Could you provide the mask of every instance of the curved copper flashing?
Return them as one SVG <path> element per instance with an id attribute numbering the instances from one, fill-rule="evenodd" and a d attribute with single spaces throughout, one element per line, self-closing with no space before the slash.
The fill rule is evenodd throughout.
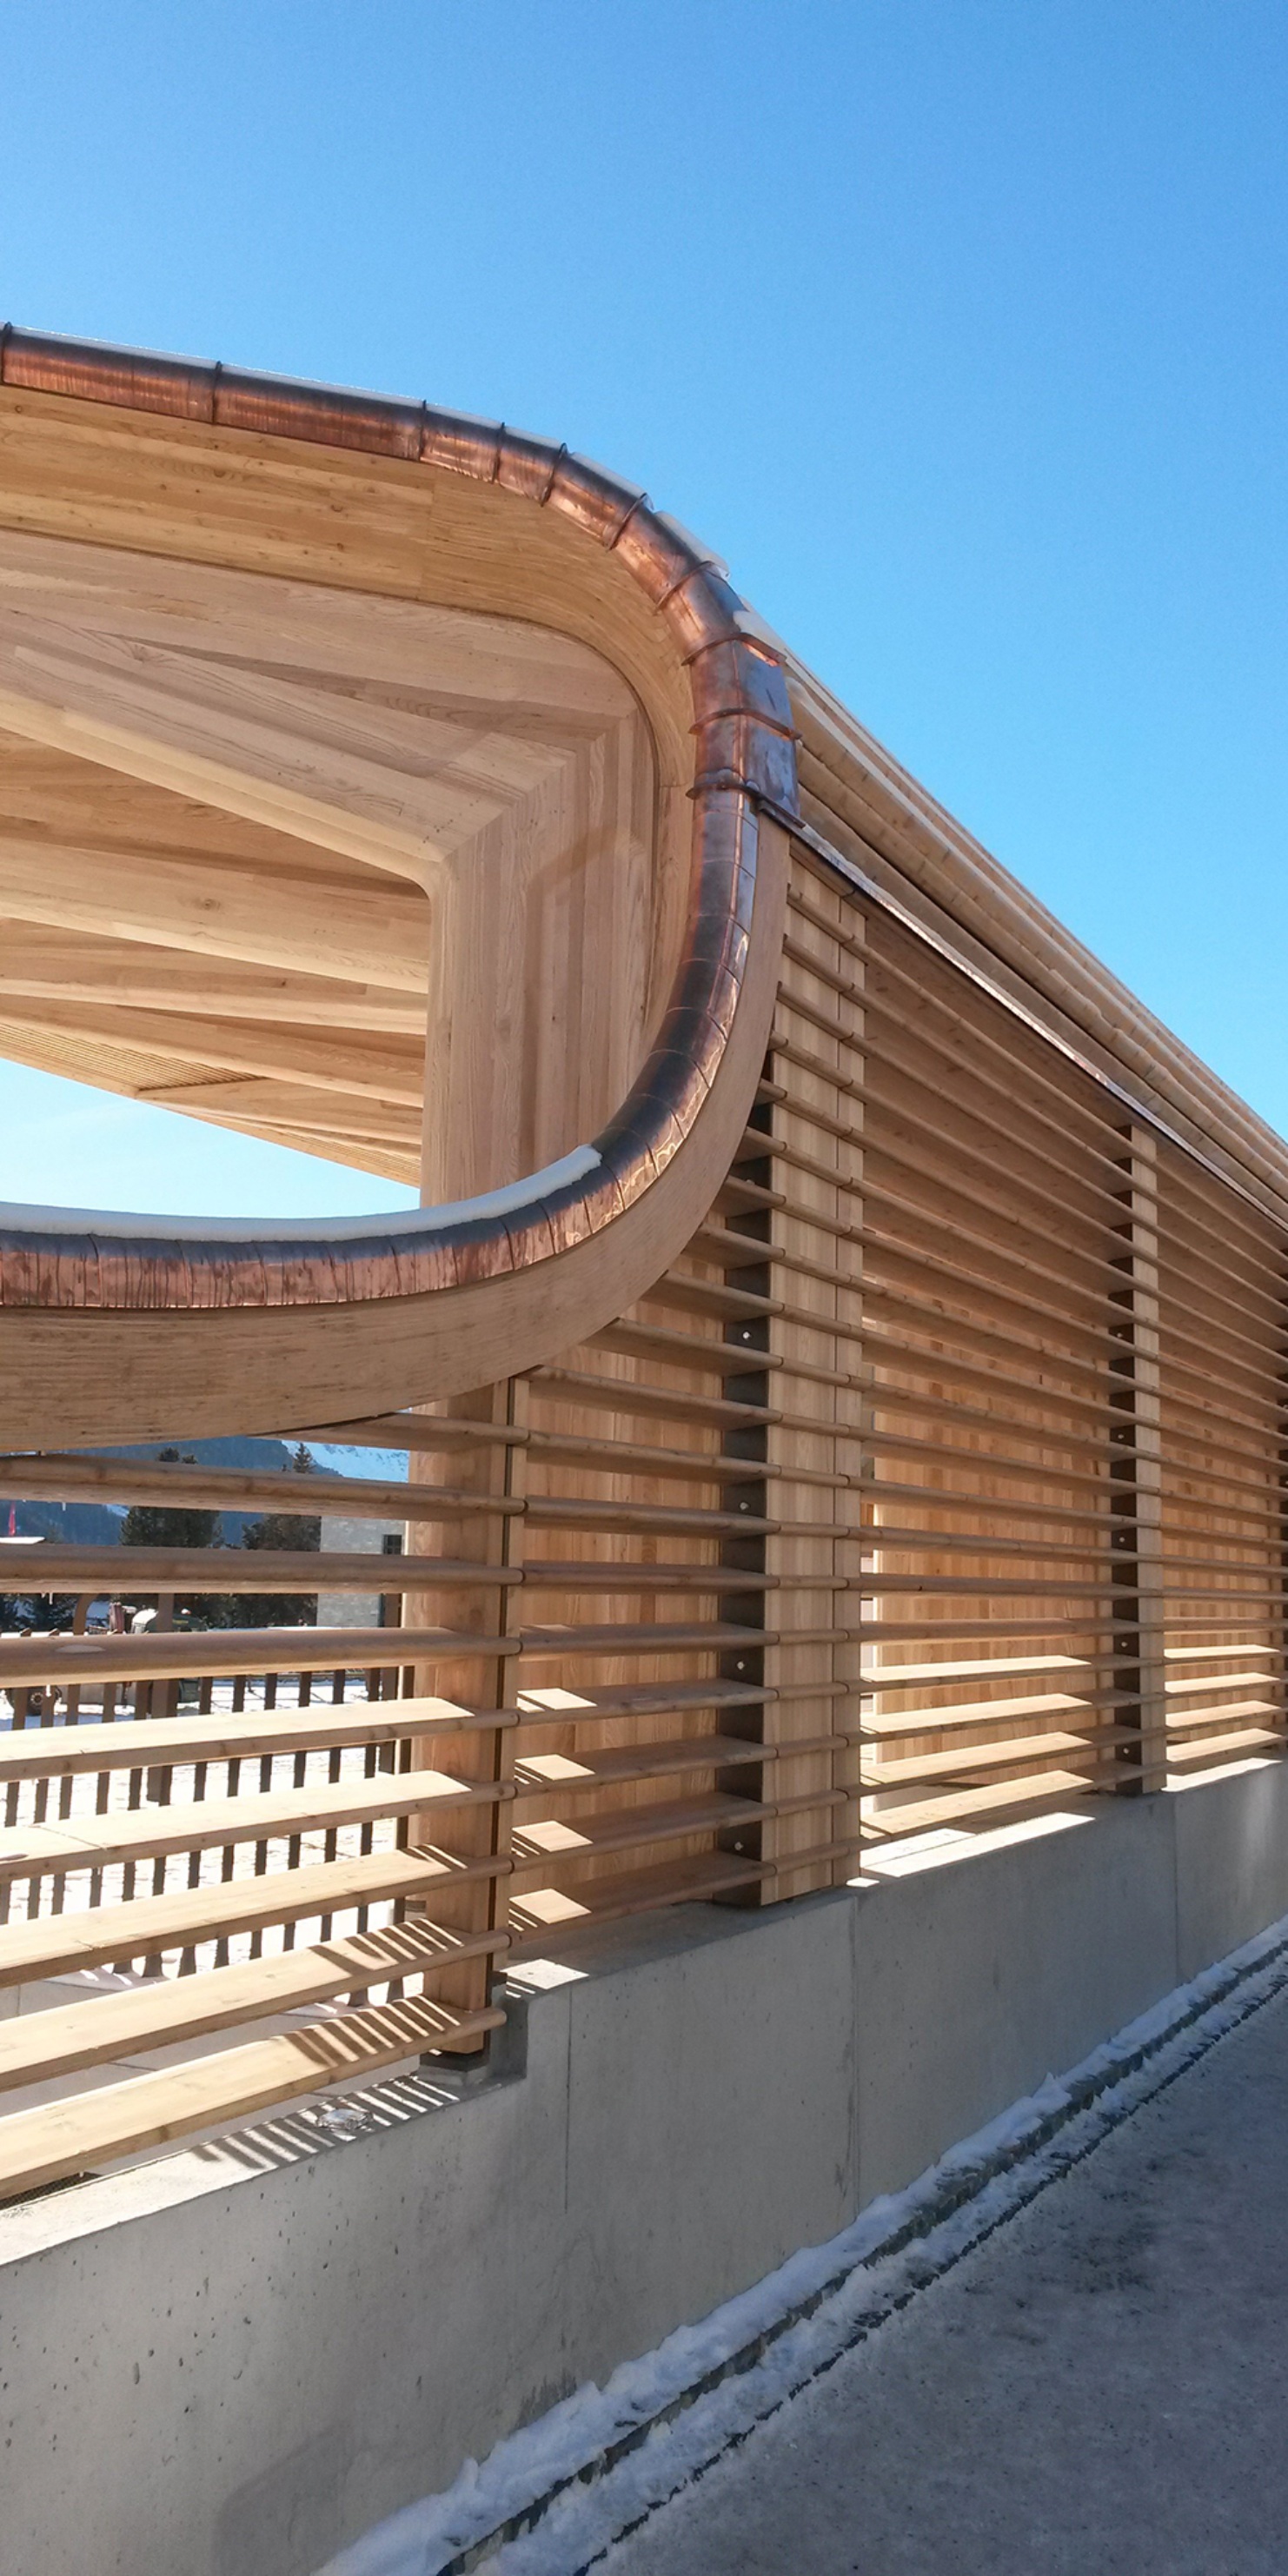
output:
<path id="1" fill-rule="evenodd" d="M 621 562 L 663 620 L 689 673 L 696 747 L 691 871 L 686 932 L 672 995 L 650 1056 L 622 1107 L 592 1144 L 527 1184 L 454 1208 L 335 1225 L 190 1229 L 107 1217 L 8 1210 L 0 1221 L 0 1307 L 157 1312 L 341 1304 L 469 1286 L 530 1268 L 598 1235 L 651 1188 L 693 1130 L 727 1045 L 746 974 L 756 876 L 758 802 L 791 816 L 798 808 L 793 718 L 779 656 L 749 629 L 748 613 L 713 558 L 651 507 L 642 491 L 566 450 L 489 423 L 419 405 L 5 328 L 0 331 L 0 384 L 228 428 L 369 452 L 495 484 L 561 516 Z"/>

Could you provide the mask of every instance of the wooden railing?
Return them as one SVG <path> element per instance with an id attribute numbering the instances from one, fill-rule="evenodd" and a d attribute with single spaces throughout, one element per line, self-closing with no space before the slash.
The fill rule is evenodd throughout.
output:
<path id="1" fill-rule="evenodd" d="M 1283 1750 L 1285 1233 L 1273 1217 L 899 914 L 797 844 L 773 1038 L 751 1118 L 708 1218 L 650 1293 L 587 1343 L 442 1409 L 313 1430 L 330 1442 L 407 1448 L 411 1481 L 291 1477 L 291 1510 L 406 1521 L 401 1627 L 5 1637 L 0 1672 L 12 1717 L 0 1743 L 0 1984 L 28 1992 L 0 2029 L 0 2192 L 19 2192 L 422 2056 L 478 2050 L 497 2021 L 500 1963 L 604 1920 L 696 1898 L 762 1905 L 854 1878 L 866 1853 L 929 1834 L 963 1835 Z M 22 1552 L 21 1580 L 57 1594 L 375 1593 L 390 1567 L 369 1554 L 83 1548 L 51 1542 Z M 284 1500 L 280 1477 L 46 1453 L 0 1460 L 6 1494 L 250 1509 Z"/>

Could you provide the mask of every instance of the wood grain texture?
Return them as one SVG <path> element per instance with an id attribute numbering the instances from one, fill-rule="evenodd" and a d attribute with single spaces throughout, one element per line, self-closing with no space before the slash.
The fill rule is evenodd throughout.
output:
<path id="1" fill-rule="evenodd" d="M 1279 1229 L 1247 1210 L 1231 1211 L 1219 1187 L 1165 1146 L 1157 1156 L 1155 1190 L 1158 1237 L 1158 1580 L 1165 1661 L 1165 1744 L 1158 1756 L 1178 1777 L 1281 1751 L 1285 1740 L 1284 1651 L 1284 1238 Z"/>
<path id="2" fill-rule="evenodd" d="M 341 1971 L 322 1951 L 429 1923 L 460 1949 L 434 1963 L 434 2045 L 468 2053 L 485 2040 L 494 1943 L 535 1955 L 555 1936 L 684 1899 L 771 1904 L 856 1875 L 866 1851 L 928 1836 L 964 1838 L 1283 1748 L 1283 1234 L 1122 1114 L 1120 1105 L 877 908 L 858 902 L 796 850 L 768 1052 L 744 1070 L 744 1099 L 686 1237 L 648 1284 L 575 1339 L 554 1317 L 539 1360 L 414 1413 L 354 1415 L 347 1436 L 412 1450 L 402 1630 L 353 1642 L 378 1694 L 414 1683 L 414 1696 L 334 1706 L 285 1669 L 327 1655 L 308 1635 L 259 1648 L 266 1706 L 225 1708 L 146 1710 L 195 1652 L 225 1673 L 255 1668 L 249 1645 L 160 1639 L 0 1644 L 17 1729 L 0 1769 L 0 1976 L 86 1958 L 145 1962 L 140 2028 L 228 2032 L 271 1996 L 308 1998 Z M 164 1471 L 75 1458 L 37 1462 L 32 1481 L 84 1493 Z M 61 2029 L 33 2022 L 16 2039 L 12 2078 L 59 2060 Z M 69 2061 L 107 2065 L 113 2022 L 66 2033 Z M 157 2110 L 178 2134 L 208 2098 L 186 2076 Z M 9 2139 L 42 2172 L 46 2145 L 18 2108 Z M 206 1470 L 186 1468 L 184 1495 L 228 1499 Z M 49 1550 L 48 1565 L 88 1574 L 90 1558 Z M 387 1511 L 383 1480 L 354 1500 Z"/>
<path id="3" fill-rule="evenodd" d="M 666 824 L 650 730 L 632 690 L 599 652 L 534 623 L 127 555 L 0 530 L 0 913 L 15 927 L 0 958 L 0 1041 L 16 1057 L 274 1138 L 308 1129 L 339 1159 L 420 1179 L 430 1201 L 472 1195 L 552 1161 L 599 1129 L 629 1089 L 645 1054 L 674 953 L 676 840 Z M 415 1004 L 405 1046 L 363 1044 L 350 1010 L 331 1013 L 337 986 Z M 56 974 L 23 971 L 32 952 L 73 934 L 79 987 L 59 1008 Z M 116 970 L 139 981 L 138 950 L 156 950 L 145 1010 L 128 1005 Z M 208 991 L 183 968 L 196 956 L 220 970 Z M 86 969 L 102 943 L 103 978 Z M 230 987 L 239 1008 L 218 1016 Z"/>
<path id="4" fill-rule="evenodd" d="M 783 1203 L 766 1217 L 772 1248 L 768 1284 L 785 1309 L 770 1325 L 771 1346 L 784 1365 L 773 1399 L 790 1418 L 769 1431 L 769 1508 L 784 1530 L 768 1544 L 769 1563 L 792 1587 L 778 1610 L 779 1641 L 767 1658 L 767 1673 L 781 1694 L 768 1713 L 768 1726 L 800 1806 L 768 1829 L 762 1846 L 780 1870 L 771 1892 L 777 1900 L 851 1874 L 858 1861 L 858 1761 L 826 1751 L 791 1753 L 791 1745 L 825 1738 L 858 1713 L 858 1599 L 850 1592 L 864 1565 L 858 1506 L 815 1478 L 826 1475 L 857 1486 L 861 1467 L 859 1398 L 847 1382 L 860 1356 L 864 1253 L 854 1237 L 863 1215 L 863 1113 L 852 1092 L 863 1074 L 863 960 L 839 942 L 855 929 L 854 909 L 841 893 L 809 878 L 809 911 L 802 911 L 798 870 L 788 926 L 771 1064 L 786 1096 L 774 1109 L 769 1184 Z M 792 1865 L 794 1856 L 823 1849 L 848 1839 L 851 1853 Z"/>
<path id="5" fill-rule="evenodd" d="M 788 682 L 801 739 L 799 757 L 803 814 L 826 838 L 928 924 L 947 933 L 951 945 L 1056 1032 L 1244 1186 L 1251 1188 L 1281 1223 L 1288 1217 L 1288 1151 L 1283 1140 L 1126 989 L 927 791 L 797 659 L 788 655 Z"/>
<path id="6" fill-rule="evenodd" d="M 354 1416 L 457 1393 L 530 1367 L 606 1324 L 666 1268 L 702 1223 L 729 1165 L 759 1079 L 776 988 L 787 870 L 787 837 L 777 825 L 762 821 L 750 963 L 732 1031 L 698 1123 L 650 1190 L 572 1257 L 475 1287 L 366 1305 L 149 1316 L 145 1349 L 125 1318 L 111 1314 L 8 1310 L 0 1316 L 0 1397 L 9 1443 L 34 1446 L 170 1436 L 177 1421 L 189 1438 L 210 1431 L 273 1429 Z"/>

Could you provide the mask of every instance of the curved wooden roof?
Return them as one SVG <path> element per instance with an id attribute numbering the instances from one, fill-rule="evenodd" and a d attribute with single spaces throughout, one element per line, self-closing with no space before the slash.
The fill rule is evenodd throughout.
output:
<path id="1" fill-rule="evenodd" d="M 763 1053 L 781 946 L 785 834 L 801 827 L 931 928 L 950 924 L 963 956 L 1148 1111 L 1255 1194 L 1288 1208 L 1288 1148 L 961 829 L 745 608 L 716 560 L 621 480 L 549 443 L 429 408 L 5 330 L 0 357 L 0 1051 L 400 1178 L 423 1174 L 439 1205 L 407 1219 L 267 1230 L 9 1211 L 0 1247 L 0 1370 L 17 1326 L 54 1372 L 78 1352 L 92 1309 L 148 1319 L 147 1370 L 196 1430 L 212 1364 L 299 1388 L 300 1419 L 368 1408 L 499 1377 L 596 1327 L 654 1278 L 702 1215 L 745 1118 Z M 539 909 L 561 964 L 558 1061 L 579 1077 L 529 1084 L 506 1000 L 528 976 Z M 600 898 L 551 933 L 552 892 L 572 846 L 612 853 Z M 503 918 L 521 847 L 534 891 L 521 921 Z"/>

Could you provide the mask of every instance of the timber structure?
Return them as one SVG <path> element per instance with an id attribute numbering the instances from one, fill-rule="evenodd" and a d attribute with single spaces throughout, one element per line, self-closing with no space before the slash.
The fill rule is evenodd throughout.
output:
<path id="1" fill-rule="evenodd" d="M 279 1478 L 113 1450 L 255 1432 L 409 1453 L 409 1482 L 355 1475 L 339 1489 L 349 1522 L 406 1521 L 381 1627 L 227 1627 L 219 1604 L 248 1588 L 246 1557 L 218 1548 L 135 1550 L 128 1584 L 162 1605 L 150 1634 L 86 1633 L 89 1602 L 123 1588 L 123 1551 L 50 1540 L 23 1552 L 22 1581 L 77 1603 L 64 1633 L 0 1638 L 0 1980 L 33 2007 L 0 2024 L 0 2195 L 26 2191 L 433 2052 L 479 2050 L 502 2016 L 501 1963 L 612 1917 L 698 1899 L 761 1906 L 855 1879 L 867 1848 L 983 1831 L 1284 1751 L 1287 1148 L 901 770 L 737 597 L 722 566 L 633 487 L 553 444 L 433 409 L 7 331 L 0 335 L 0 1054 L 416 1187 L 421 1208 L 377 1219 L 262 1225 L 9 1206 L 0 1216 L 0 1488 L 8 1498 L 224 1511 L 280 1502 Z M 258 1550 L 257 1594 L 371 1595 L 370 1550 Z M 325 1516 L 337 1483 L 292 1478 L 290 1509 Z M 208 1607 L 196 1633 L 167 1624 L 178 1594 Z"/>

